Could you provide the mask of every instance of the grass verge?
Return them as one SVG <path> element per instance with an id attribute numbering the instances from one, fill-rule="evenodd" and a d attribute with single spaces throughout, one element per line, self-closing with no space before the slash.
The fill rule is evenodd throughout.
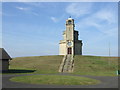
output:
<path id="1" fill-rule="evenodd" d="M 37 84 L 52 85 L 92 85 L 100 83 L 100 81 L 93 79 L 84 77 L 72 76 L 65 76 L 61 75 L 63 76 L 57 75 L 33 75 L 31 76 L 24 76 L 11 78 L 10 80 L 15 82 L 19 82 L 33 84 Z"/>

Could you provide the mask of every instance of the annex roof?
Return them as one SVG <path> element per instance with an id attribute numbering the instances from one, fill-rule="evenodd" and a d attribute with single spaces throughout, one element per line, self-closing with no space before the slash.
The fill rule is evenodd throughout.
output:
<path id="1" fill-rule="evenodd" d="M 5 59 L 12 59 L 4 49 L 5 48 L 0 48 L 0 59 L 4 60 Z"/>

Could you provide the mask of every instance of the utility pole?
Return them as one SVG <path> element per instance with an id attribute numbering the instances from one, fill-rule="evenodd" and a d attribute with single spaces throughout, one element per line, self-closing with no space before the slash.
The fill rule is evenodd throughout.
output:
<path id="1" fill-rule="evenodd" d="M 109 44 L 109 58 L 111 53 L 110 52 L 110 41 Z"/>
<path id="2" fill-rule="evenodd" d="M 110 48 L 110 41 L 109 44 L 109 58 L 108 63 L 110 66 L 110 62 L 111 56 L 110 58 L 111 54 L 110 51 L 111 53 Z"/>

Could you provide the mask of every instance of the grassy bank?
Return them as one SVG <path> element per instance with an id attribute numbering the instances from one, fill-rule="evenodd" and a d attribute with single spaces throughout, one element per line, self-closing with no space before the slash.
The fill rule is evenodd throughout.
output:
<path id="1" fill-rule="evenodd" d="M 9 72 L 17 73 L 15 72 L 20 73 L 37 73 L 41 74 L 54 73 L 58 73 L 58 70 L 63 57 L 64 56 L 55 55 L 57 56 L 42 56 L 26 57 L 22 57 L 14 58 L 14 59 L 10 61 L 10 67 L 11 71 Z M 89 75 L 104 76 L 114 76 L 116 75 L 116 71 L 118 66 L 118 58 L 114 57 L 107 57 L 91 56 L 84 56 L 76 55 L 74 58 L 75 63 L 74 66 L 74 70 L 73 74 L 85 75 Z"/>
<path id="2" fill-rule="evenodd" d="M 103 76 L 115 76 L 116 74 L 116 70 L 118 70 L 118 58 L 116 57 L 107 57 L 93 56 L 84 56 L 76 55 L 74 58 L 75 61 L 74 72 L 72 73 L 77 74 L 84 75 L 88 75 Z"/>
<path id="3" fill-rule="evenodd" d="M 31 73 L 38 73 L 42 74 L 51 73 L 58 73 L 59 66 L 63 57 L 64 56 L 55 55 L 57 56 L 41 56 L 27 57 L 23 57 L 13 58 L 15 59 L 11 60 L 10 65 L 10 69 L 14 71 L 15 70 L 17 70 L 19 74 L 19 72 L 20 70 L 22 74 L 22 70 L 24 73 L 30 73 L 28 72 L 33 70 L 35 71 Z"/>

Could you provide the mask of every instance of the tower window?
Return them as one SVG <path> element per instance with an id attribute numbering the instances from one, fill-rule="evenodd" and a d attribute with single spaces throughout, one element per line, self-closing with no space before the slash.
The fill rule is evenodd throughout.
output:
<path id="1" fill-rule="evenodd" d="M 69 19 L 68 24 L 72 24 L 71 19 L 70 21 Z"/>

